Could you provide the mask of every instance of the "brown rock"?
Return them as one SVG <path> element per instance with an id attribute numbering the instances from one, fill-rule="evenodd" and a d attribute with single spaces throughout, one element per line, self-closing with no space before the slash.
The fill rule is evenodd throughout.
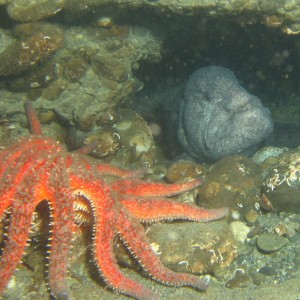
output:
<path id="1" fill-rule="evenodd" d="M 300 203 L 299 199 L 300 187 L 300 152 L 299 148 L 282 153 L 277 158 L 273 165 L 269 167 L 269 173 L 266 177 L 264 181 L 263 188 L 264 193 L 267 198 L 275 211 L 289 211 L 295 213 L 300 213 Z"/>
<path id="2" fill-rule="evenodd" d="M 254 163 L 249 158 L 241 156 L 230 156 L 219 160 L 211 167 L 202 186 L 199 187 L 199 197 L 201 205 L 211 208 L 216 208 L 218 207 L 227 206 L 234 210 L 246 212 L 254 208 L 256 203 L 260 202 L 262 180 L 260 167 Z"/>
<path id="3" fill-rule="evenodd" d="M 39 63 L 50 57 L 54 52 L 62 46 L 64 37 L 63 32 L 56 26 L 49 24 L 29 23 L 27 24 L 23 24 L 16 26 L 14 31 L 17 39 L 6 48 L 0 55 L 0 76 L 6 76 L 19 75 L 34 68 Z"/>
<path id="4" fill-rule="evenodd" d="M 205 175 L 207 171 L 207 167 L 204 165 L 196 163 L 191 161 L 184 160 L 180 160 L 175 162 L 168 168 L 166 176 L 169 182 L 173 183 L 184 179 L 188 177 L 193 178 L 194 178 Z"/>
<path id="5" fill-rule="evenodd" d="M 228 266 L 236 256 L 236 243 L 225 220 L 221 220 L 215 222 L 207 223 L 155 224 L 148 229 L 147 234 L 153 248 L 159 256 L 163 264 L 175 271 L 180 272 L 184 272 L 196 274 L 213 273 L 216 268 Z"/>
<path id="6" fill-rule="evenodd" d="M 93 150 L 88 153 L 92 156 L 97 158 L 101 158 L 109 156 L 111 156 L 117 152 L 120 148 L 121 146 L 121 142 L 120 137 L 116 131 L 111 127 L 107 126 L 95 131 L 91 132 L 86 138 L 83 144 L 90 145 Z"/>
<path id="7" fill-rule="evenodd" d="M 78 56 L 73 56 L 75 57 L 71 57 L 66 63 L 64 71 L 64 77 L 68 80 L 72 82 L 75 82 L 79 80 L 85 73 L 88 65 L 84 57 Z"/>
<path id="8" fill-rule="evenodd" d="M 97 56 L 94 61 L 93 68 L 93 69 L 96 74 L 104 76 L 106 79 L 113 80 L 119 83 L 125 82 L 128 78 L 129 73 L 126 68 L 121 62 L 110 57 L 102 56 Z"/>

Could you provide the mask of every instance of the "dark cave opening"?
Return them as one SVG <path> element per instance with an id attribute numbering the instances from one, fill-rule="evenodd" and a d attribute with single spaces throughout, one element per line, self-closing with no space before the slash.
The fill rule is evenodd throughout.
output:
<path id="1" fill-rule="evenodd" d="M 270 28 L 261 23 L 243 24 L 228 18 L 220 19 L 201 17 L 180 18 L 173 16 L 167 20 L 153 22 L 155 30 L 161 25 L 160 34 L 163 40 L 162 49 L 162 60 L 158 63 L 140 62 L 140 68 L 134 74 L 144 83 L 144 87 L 137 95 L 134 107 L 148 122 L 158 123 L 162 130 L 161 143 L 162 147 L 168 155 L 175 156 L 182 152 L 172 125 L 168 127 L 166 120 L 170 117 L 165 108 L 165 97 L 181 97 L 182 89 L 189 76 L 196 70 L 204 66 L 213 65 L 220 65 L 228 68 L 233 71 L 243 87 L 251 93 L 259 97 L 265 106 L 269 107 L 271 111 L 281 110 L 281 107 L 286 105 L 287 100 L 299 94 L 298 78 L 300 77 L 299 51 L 300 43 L 298 37 L 285 34 L 278 28 Z M 290 105 L 294 105 L 294 100 L 289 100 Z M 280 123 L 280 130 L 282 133 L 282 127 Z"/>

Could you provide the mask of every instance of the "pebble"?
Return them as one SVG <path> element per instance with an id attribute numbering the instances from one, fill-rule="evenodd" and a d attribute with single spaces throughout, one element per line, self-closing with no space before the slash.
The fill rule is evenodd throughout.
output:
<path id="1" fill-rule="evenodd" d="M 264 147 L 260 149 L 253 155 L 252 159 L 255 163 L 260 164 L 264 162 L 267 159 L 271 157 L 276 157 L 286 151 L 286 148 L 280 148 L 269 146 L 268 147 Z"/>
<path id="2" fill-rule="evenodd" d="M 274 267 L 272 266 L 265 266 L 261 268 L 260 268 L 259 272 L 262 274 L 263 274 L 267 276 L 272 276 L 276 274 L 276 271 Z"/>
<path id="3" fill-rule="evenodd" d="M 247 237 L 251 239 L 252 238 L 256 236 L 257 235 L 261 234 L 261 233 L 263 229 L 261 225 L 259 224 L 256 225 L 251 229 L 247 235 Z"/>
<path id="4" fill-rule="evenodd" d="M 237 269 L 239 270 L 236 270 L 233 278 L 226 282 L 226 287 L 229 288 L 240 288 L 247 287 L 252 281 L 250 276 L 242 269 Z"/>
<path id="5" fill-rule="evenodd" d="M 268 233 L 264 233 L 266 234 L 262 234 L 257 240 L 257 246 L 259 250 L 269 253 L 277 251 L 284 247 L 287 244 L 288 240 L 282 236 L 280 236 L 276 234 Z"/>
<path id="6" fill-rule="evenodd" d="M 245 214 L 245 219 L 248 223 L 253 224 L 257 221 L 258 217 L 259 216 L 257 211 L 251 210 L 249 211 Z"/>
<path id="7" fill-rule="evenodd" d="M 236 241 L 241 242 L 239 243 L 244 243 L 244 242 L 247 238 L 247 236 L 250 230 L 251 229 L 242 222 L 238 221 L 233 221 L 229 226 L 232 233 Z"/>

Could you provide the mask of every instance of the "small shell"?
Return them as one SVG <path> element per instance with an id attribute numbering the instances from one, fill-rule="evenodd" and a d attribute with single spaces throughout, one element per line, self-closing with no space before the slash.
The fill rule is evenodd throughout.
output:
<path id="1" fill-rule="evenodd" d="M 275 210 L 272 204 L 265 194 L 263 193 L 262 192 L 261 198 L 259 203 L 262 208 L 268 211 L 276 212 L 275 211 Z"/>
<path id="2" fill-rule="evenodd" d="M 98 131 L 96 131 L 92 133 L 85 139 L 84 143 L 87 145 L 93 145 L 93 151 L 89 154 L 92 156 L 97 158 L 101 158 L 109 156 L 115 153 L 119 150 L 121 146 L 121 142 L 119 134 L 113 129 L 110 127 L 105 127 Z"/>
<path id="3" fill-rule="evenodd" d="M 279 235 L 282 236 L 293 237 L 295 234 L 296 233 L 294 228 L 291 226 L 289 226 L 285 224 L 279 224 L 275 227 L 274 231 Z"/>
<path id="4" fill-rule="evenodd" d="M 97 26 L 102 28 L 109 29 L 113 27 L 113 25 L 114 25 L 111 17 L 104 16 L 104 17 L 99 18 L 97 21 Z"/>

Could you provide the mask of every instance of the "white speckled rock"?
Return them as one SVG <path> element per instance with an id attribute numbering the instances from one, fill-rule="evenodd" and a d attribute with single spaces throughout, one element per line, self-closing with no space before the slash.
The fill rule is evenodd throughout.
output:
<path id="1" fill-rule="evenodd" d="M 255 163 L 260 164 L 264 162 L 267 159 L 271 157 L 276 157 L 283 153 L 283 152 L 287 151 L 287 148 L 280 148 L 274 147 L 268 146 L 270 147 L 264 147 L 260 149 L 253 155 L 252 159 Z"/>
<path id="2" fill-rule="evenodd" d="M 248 234 L 250 230 L 251 229 L 242 222 L 238 221 L 233 221 L 229 226 L 232 233 L 236 241 L 241 242 L 239 243 L 244 243 L 244 242 L 247 238 L 247 234 Z"/>

